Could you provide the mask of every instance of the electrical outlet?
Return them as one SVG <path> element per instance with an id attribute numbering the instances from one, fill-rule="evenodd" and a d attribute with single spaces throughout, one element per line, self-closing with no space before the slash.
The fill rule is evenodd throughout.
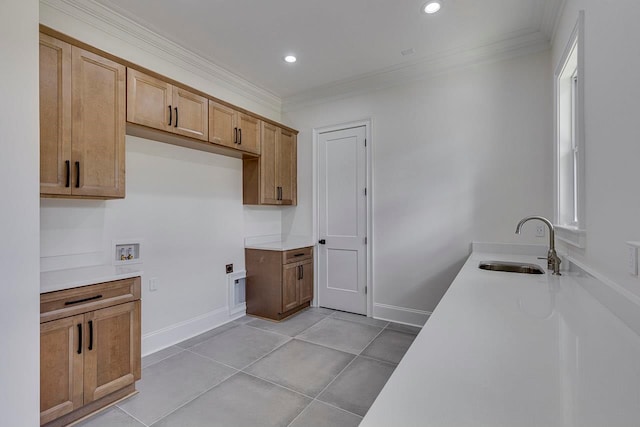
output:
<path id="1" fill-rule="evenodd" d="M 543 224 L 537 224 L 536 226 L 535 233 L 536 237 L 545 237 L 545 225 Z"/>
<path id="2" fill-rule="evenodd" d="M 150 291 L 154 291 L 158 290 L 158 286 L 159 280 L 158 278 L 150 278 L 149 281 L 149 289 Z"/>
<path id="3" fill-rule="evenodd" d="M 227 264 L 226 267 L 226 274 L 234 273 L 233 272 L 233 264 Z"/>
<path id="4" fill-rule="evenodd" d="M 638 276 L 638 247 L 630 245 L 628 247 L 628 262 L 627 266 L 629 274 L 633 276 Z"/>

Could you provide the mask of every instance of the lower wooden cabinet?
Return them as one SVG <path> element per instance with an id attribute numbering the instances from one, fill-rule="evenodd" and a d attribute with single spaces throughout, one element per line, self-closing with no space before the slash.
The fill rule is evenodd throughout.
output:
<path id="1" fill-rule="evenodd" d="M 289 251 L 278 251 L 251 249 L 245 249 L 247 275 L 246 286 L 246 296 L 247 314 L 263 317 L 275 320 L 280 320 L 308 306 L 313 298 L 313 247 L 308 247 Z"/>
<path id="2" fill-rule="evenodd" d="M 40 397 L 41 425 L 66 425 L 135 391 L 134 384 L 141 376 L 141 320 L 140 277 L 48 293 L 41 296 L 41 322 L 40 367 L 41 384 Z"/>

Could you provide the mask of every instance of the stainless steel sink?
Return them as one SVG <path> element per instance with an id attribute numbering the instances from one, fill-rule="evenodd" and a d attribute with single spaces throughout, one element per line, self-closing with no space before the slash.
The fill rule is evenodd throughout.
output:
<path id="1" fill-rule="evenodd" d="M 516 262 L 496 261 L 484 261 L 479 263 L 479 268 L 485 270 L 508 272 L 527 274 L 545 274 L 544 270 L 539 266 L 535 264 L 521 263 Z"/>

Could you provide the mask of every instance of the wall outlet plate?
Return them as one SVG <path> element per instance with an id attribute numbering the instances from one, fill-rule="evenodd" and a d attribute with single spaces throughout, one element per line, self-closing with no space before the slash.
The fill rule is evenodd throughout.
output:
<path id="1" fill-rule="evenodd" d="M 630 275 L 634 276 L 638 276 L 638 249 L 640 245 L 638 242 L 627 242 L 628 247 L 627 248 L 627 270 Z"/>
<path id="2" fill-rule="evenodd" d="M 142 239 L 120 239 L 118 240 L 112 240 L 111 251 L 110 249 L 113 265 L 125 265 L 142 263 Z"/>
<path id="3" fill-rule="evenodd" d="M 227 264 L 226 267 L 226 274 L 230 274 L 233 273 L 233 264 Z"/>
<path id="4" fill-rule="evenodd" d="M 536 224 L 536 226 L 535 233 L 536 237 L 545 237 L 545 229 L 546 225 L 542 224 Z"/>

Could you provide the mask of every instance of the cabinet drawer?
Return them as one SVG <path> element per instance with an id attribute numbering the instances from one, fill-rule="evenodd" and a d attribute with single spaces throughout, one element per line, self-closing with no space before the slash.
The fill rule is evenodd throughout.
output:
<path id="1" fill-rule="evenodd" d="M 288 264 L 294 262 L 298 262 L 303 260 L 312 259 L 313 257 L 313 247 L 305 247 L 307 248 L 302 248 L 283 252 L 283 264 Z"/>
<path id="2" fill-rule="evenodd" d="M 40 313 L 41 311 L 40 319 L 41 323 L 87 312 L 123 303 L 140 299 L 141 291 L 141 281 L 140 277 L 96 284 L 65 290 L 41 294 Z"/>

